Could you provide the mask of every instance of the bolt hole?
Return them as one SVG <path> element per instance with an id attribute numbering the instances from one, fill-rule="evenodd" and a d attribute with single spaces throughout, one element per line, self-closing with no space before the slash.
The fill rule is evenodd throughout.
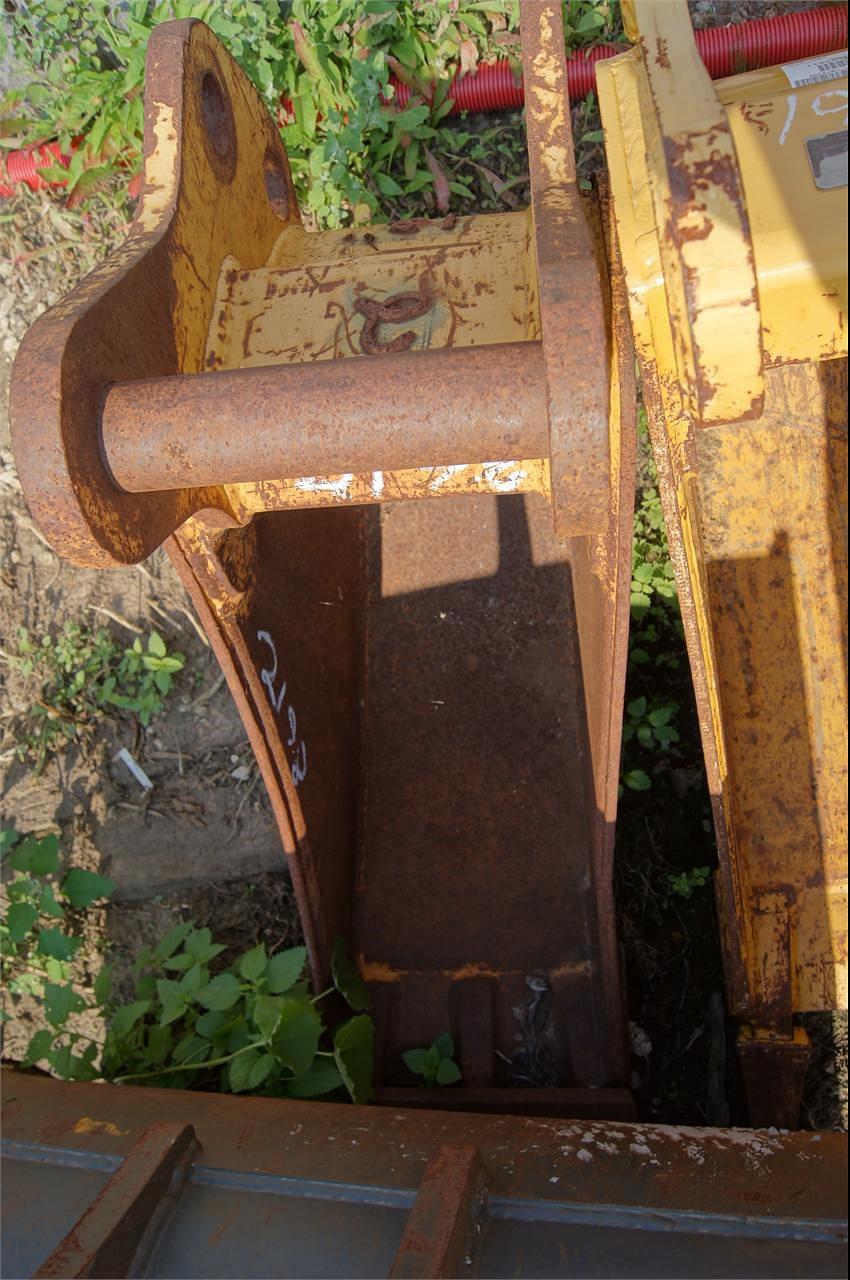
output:
<path id="1" fill-rule="evenodd" d="M 235 156 L 235 137 L 233 120 L 229 102 L 215 75 L 208 71 L 203 77 L 201 88 L 201 101 L 203 122 L 212 151 L 222 161 L 227 162 Z"/>
<path id="2" fill-rule="evenodd" d="M 270 205 L 273 211 L 280 219 L 287 220 L 289 212 L 289 189 L 286 174 L 279 158 L 269 149 L 266 153 L 263 161 L 264 181 Z"/>

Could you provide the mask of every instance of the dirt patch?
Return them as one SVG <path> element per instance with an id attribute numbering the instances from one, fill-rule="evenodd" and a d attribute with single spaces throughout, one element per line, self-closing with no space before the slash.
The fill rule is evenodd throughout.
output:
<path id="1" fill-rule="evenodd" d="M 27 833 L 57 832 L 65 856 L 77 865 L 109 874 L 118 885 L 112 905 L 85 913 L 85 942 L 74 972 L 80 985 L 90 985 L 110 945 L 123 971 L 133 950 L 165 933 L 176 919 L 192 918 L 209 926 L 229 948 L 248 947 L 262 935 L 270 943 L 301 936 L 293 896 L 271 808 L 241 721 L 179 579 L 163 551 L 136 568 L 104 571 L 78 569 L 60 560 L 47 545 L 29 515 L 20 490 L 9 443 L 8 383 L 13 353 L 29 325 L 125 237 L 127 219 L 109 202 L 86 214 L 66 211 L 51 195 L 27 193 L 5 204 L 0 258 L 0 504 L 0 651 L 15 654 L 20 626 L 35 634 L 55 634 L 66 620 L 107 627 L 123 645 L 155 630 L 187 659 L 162 713 L 144 730 L 134 716 L 120 714 L 104 719 L 70 748 L 49 759 L 41 774 L 19 757 L 20 727 L 32 696 L 32 686 L 6 658 L 0 664 L 3 700 L 0 712 L 0 800 L 3 824 Z M 4 1058 L 19 1059 L 39 1021 L 38 1006 L 23 997 L 12 1002 L 13 1021 L 4 1032 Z M 116 755 L 126 747 L 155 785 L 145 792 Z M 96 1036 L 88 1022 L 75 1028 Z"/>

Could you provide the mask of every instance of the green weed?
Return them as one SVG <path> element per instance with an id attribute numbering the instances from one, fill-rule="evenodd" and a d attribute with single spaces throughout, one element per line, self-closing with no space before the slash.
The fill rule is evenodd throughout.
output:
<path id="1" fill-rule="evenodd" d="M 709 867 L 704 866 L 691 869 L 680 873 L 668 874 L 666 878 L 670 888 L 675 895 L 682 898 L 689 899 L 695 891 L 705 886 L 710 881 L 711 871 Z"/>
<path id="2" fill-rule="evenodd" d="M 455 1048 L 451 1035 L 443 1034 L 437 1038 L 429 1048 L 416 1048 L 403 1053 L 403 1060 L 412 1073 L 421 1077 L 423 1085 L 427 1087 L 453 1085 L 461 1080 L 461 1072 L 454 1059 Z"/>
<path id="3" fill-rule="evenodd" d="M 32 996 L 42 1007 L 47 1025 L 33 1034 L 22 1065 L 44 1063 L 60 1078 L 140 1083 L 179 1088 L 207 1088 L 301 1098 L 337 1093 L 363 1103 L 371 1096 L 373 1028 L 368 993 L 340 938 L 335 943 L 332 965 L 333 987 L 313 998 L 303 977 L 307 948 L 295 947 L 269 955 L 262 943 L 243 954 L 229 967 L 214 966 L 225 947 L 191 922 L 179 923 L 153 947 L 143 948 L 136 959 L 134 1000 L 118 1006 L 112 998 L 112 966 L 104 965 L 89 992 L 72 983 L 72 964 L 83 940 L 73 916 L 114 892 L 113 880 L 76 867 L 61 875 L 58 841 L 52 834 L 41 839 L 7 830 L 0 833 L 4 873 L 4 913 L 0 921 L 3 979 L 11 996 Z M 342 996 L 354 1014 L 328 1033 L 319 1005 L 334 989 Z M 95 1010 L 108 1024 L 103 1044 L 75 1030 L 74 1016 Z"/>
<path id="4" fill-rule="evenodd" d="M 33 760 L 39 771 L 48 756 L 89 733 L 97 720 L 115 708 L 135 713 L 145 727 L 160 710 L 172 686 L 173 676 L 182 669 L 186 658 L 180 653 L 169 653 L 162 637 L 153 631 L 143 645 L 139 637 L 126 649 L 104 628 L 94 629 L 69 621 L 56 634 L 33 638 L 26 628 L 19 629 L 17 653 L 7 657 L 37 690 L 20 726 L 19 757 Z"/>
<path id="5" fill-rule="evenodd" d="M 651 789 L 651 778 L 643 764 L 647 754 L 667 753 L 680 738 L 676 722 L 679 703 L 657 694 L 665 682 L 663 672 L 671 673 L 681 665 L 684 637 L 673 566 L 671 561 L 654 463 L 649 443 L 645 410 L 641 406 L 638 416 L 639 448 L 641 483 L 637 494 L 634 521 L 630 607 L 629 668 L 631 687 L 643 687 L 646 692 L 627 703 L 623 729 L 623 760 L 622 785 L 632 790 L 642 791 Z"/>
<path id="6" fill-rule="evenodd" d="M 133 174 L 141 164 L 144 60 L 149 33 L 158 23 L 173 18 L 201 18 L 225 43 L 262 94 L 285 139 L 300 203 L 323 228 L 411 211 L 409 199 L 419 212 L 463 207 L 464 201 L 496 206 L 522 178 L 523 138 L 508 149 L 509 167 L 501 172 L 475 131 L 448 124 L 448 88 L 455 71 L 473 72 L 479 61 L 506 56 L 519 68 L 519 0 L 330 0 L 219 0 L 134 0 L 118 9 L 111 0 L 19 2 L 6 17 L 4 44 L 31 74 L 29 84 L 6 94 L 1 106 L 8 119 L 1 145 L 12 146 L 56 135 L 64 151 L 73 153 L 69 169 L 47 174 L 65 178 L 73 200 L 83 198 L 116 168 Z M 618 37 L 621 30 L 617 0 L 565 0 L 565 39 L 570 49 Z M 389 86 L 392 73 L 411 89 L 411 100 L 399 111 Z"/>
<path id="7" fill-rule="evenodd" d="M 112 1012 L 103 1052 L 102 1074 L 108 1080 L 182 1088 L 214 1088 L 304 1099 L 346 1090 L 353 1101 L 367 1102 L 371 1094 L 373 1024 L 367 1013 L 369 997 L 340 940 L 336 942 L 333 964 L 334 987 L 312 998 L 303 977 L 307 948 L 296 947 L 269 955 L 262 943 L 242 955 L 235 963 L 214 973 L 210 966 L 225 948 L 213 940 L 210 929 L 198 929 L 188 922 L 176 925 L 155 947 L 143 949 L 136 961 L 135 1000 Z M 334 988 L 344 997 L 355 1015 L 336 1027 L 326 1048 L 320 1003 Z"/>
<path id="8" fill-rule="evenodd" d="M 69 1029 L 68 1022 L 75 1015 L 98 1006 L 104 988 L 96 981 L 92 1001 L 82 996 L 71 981 L 72 964 L 83 941 L 75 914 L 110 896 L 116 886 L 109 878 L 78 867 L 61 874 L 58 840 L 55 835 L 23 837 L 10 828 L 0 832 L 0 851 L 4 874 L 4 909 L 0 924 L 0 962 L 4 986 L 11 996 L 31 996 L 42 1004 L 48 1026 L 34 1034 L 23 1063 L 28 1066 L 45 1059 L 55 1074 L 67 1079 L 95 1079 L 98 1045 L 82 1034 Z"/>

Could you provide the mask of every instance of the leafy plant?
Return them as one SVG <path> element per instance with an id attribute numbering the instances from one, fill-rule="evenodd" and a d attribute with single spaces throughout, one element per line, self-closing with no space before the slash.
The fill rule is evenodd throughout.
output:
<path id="1" fill-rule="evenodd" d="M 102 1074 L 113 1081 L 152 1084 L 162 1087 L 208 1088 L 306 1099 L 345 1090 L 355 1102 L 367 1102 L 371 1094 L 373 1023 L 362 1010 L 369 998 L 339 941 L 334 951 L 334 987 L 312 998 L 303 977 L 307 948 L 296 947 L 269 955 L 262 943 L 242 955 L 233 964 L 214 973 L 211 966 L 225 948 L 213 940 L 210 930 L 187 922 L 176 925 L 155 947 L 143 949 L 136 961 L 135 1000 L 113 1011 L 103 1051 Z M 329 1041 L 319 1005 L 336 988 L 356 1013 L 334 1029 Z"/>
<path id="2" fill-rule="evenodd" d="M 627 704 L 623 735 L 624 743 L 636 740 L 642 748 L 653 749 L 659 745 L 663 747 L 679 741 L 678 731 L 671 723 L 678 709 L 678 704 L 672 703 L 652 706 L 644 695 Z"/>
<path id="3" fill-rule="evenodd" d="M 34 682 L 39 689 L 23 718 L 19 756 L 33 759 L 40 771 L 48 755 L 89 732 L 97 720 L 114 707 L 136 713 L 144 726 L 160 711 L 172 685 L 173 676 L 185 665 L 182 653 L 169 653 L 161 636 L 153 631 L 144 646 L 139 638 L 125 650 L 105 628 L 92 629 L 69 620 L 57 634 L 34 639 L 24 627 L 18 631 L 18 653 L 9 657 L 25 678 Z"/>
<path id="4" fill-rule="evenodd" d="M 665 684 L 659 677 L 659 668 L 673 672 L 680 666 L 684 637 L 675 580 L 658 489 L 656 470 L 649 443 L 645 409 L 641 405 L 638 415 L 639 451 L 641 481 L 637 495 L 634 519 L 632 580 L 630 604 L 632 625 L 629 640 L 629 673 L 631 689 L 643 687 L 644 691 L 627 703 L 623 727 L 623 756 L 622 787 L 637 791 L 648 791 L 652 785 L 651 777 L 634 753 L 635 749 L 665 753 L 681 739 L 675 721 L 679 703 L 656 692 Z"/>
<path id="5" fill-rule="evenodd" d="M 185 657 L 178 653 L 169 654 L 164 641 L 158 633 L 152 632 L 144 648 L 139 637 L 130 648 L 125 649 L 116 673 L 107 677 L 102 689 L 102 697 L 105 702 L 136 713 L 145 727 L 153 716 L 161 710 L 164 699 L 171 690 L 173 677 L 184 665 Z"/>
<path id="6" fill-rule="evenodd" d="M 412 1073 L 421 1077 L 424 1086 L 431 1087 L 435 1085 L 446 1086 L 454 1084 L 461 1080 L 461 1072 L 454 1060 L 455 1046 L 450 1035 L 444 1034 L 436 1039 L 428 1049 L 415 1048 L 404 1053 L 403 1060 Z"/>
<path id="7" fill-rule="evenodd" d="M 657 485 L 657 474 L 649 442 L 645 408 L 641 406 L 638 412 L 638 432 L 642 479 L 637 498 L 634 518 L 632 579 L 630 603 L 633 626 L 631 635 L 629 660 L 632 667 L 649 666 L 676 668 L 679 664 L 683 635 L 675 578 Z"/>
<path id="8" fill-rule="evenodd" d="M 710 879 L 711 871 L 709 867 L 705 866 L 691 869 L 683 872 L 667 875 L 668 884 L 675 895 L 688 900 L 695 891 L 705 886 Z"/>
<path id="9" fill-rule="evenodd" d="M 511 138 L 508 169 L 498 174 L 476 140 L 476 131 L 447 125 L 449 87 L 455 72 L 472 73 L 480 60 L 508 56 L 518 70 L 519 0 L 293 0 L 285 6 L 274 0 L 133 0 L 119 8 L 110 0 L 18 2 L 7 18 L 7 45 L 32 76 L 29 84 L 6 95 L 4 109 L 16 119 L 17 131 L 8 129 L 2 145 L 15 146 L 56 134 L 71 160 L 68 170 L 49 171 L 47 175 L 64 179 L 75 200 L 91 191 L 110 169 L 138 170 L 141 160 L 144 53 L 151 29 L 172 17 L 203 19 L 220 36 L 260 91 L 283 133 L 300 202 L 321 226 L 331 227 L 383 215 L 439 210 L 468 201 L 482 208 L 510 203 L 510 186 L 524 180 L 522 131 L 501 130 L 502 139 Z M 619 9 L 614 0 L 565 0 L 565 37 L 571 50 L 619 35 Z M 411 92 L 408 103 L 398 104 L 390 83 L 391 73 Z M 594 134 L 597 117 L 591 109 L 581 133 Z"/>
<path id="10" fill-rule="evenodd" d="M 32 1036 L 24 1061 L 27 1066 L 45 1059 L 55 1073 L 69 1079 L 95 1079 L 98 1044 L 67 1025 L 73 1016 L 98 1006 L 105 990 L 99 978 L 91 1001 L 86 999 L 71 981 L 72 966 L 83 939 L 73 915 L 110 896 L 116 887 L 110 878 L 82 868 L 71 868 L 62 876 L 57 836 L 22 836 L 11 828 L 0 831 L 0 850 L 4 872 L 4 911 L 0 925 L 3 983 L 11 996 L 31 996 L 42 1004 L 48 1026 Z M 77 1052 L 82 1041 L 86 1047 Z"/>
<path id="11" fill-rule="evenodd" d="M 368 993 L 340 938 L 333 951 L 333 987 L 312 997 L 303 978 L 307 948 L 296 947 L 269 955 L 262 943 L 216 971 L 215 962 L 226 948 L 190 921 L 178 924 L 154 946 L 143 948 L 136 959 L 134 1000 L 117 1006 L 112 999 L 112 966 L 104 965 L 89 993 L 72 982 L 72 964 L 83 941 L 72 915 L 111 895 L 116 885 L 107 877 L 76 867 L 61 875 L 58 840 L 54 835 L 21 837 L 15 830 L 0 831 L 4 876 L 4 913 L 0 922 L 3 980 L 11 996 L 32 996 L 41 1004 L 47 1025 L 33 1034 L 23 1062 L 26 1067 L 45 1061 L 55 1075 L 68 1079 L 130 1081 L 167 1087 L 207 1088 L 301 1098 L 337 1093 L 365 1103 L 371 1095 L 373 1030 Z M 328 1034 L 320 1009 L 320 1003 L 336 989 L 354 1013 Z M 75 1015 L 94 1011 L 109 1021 L 103 1045 L 75 1029 Z"/>

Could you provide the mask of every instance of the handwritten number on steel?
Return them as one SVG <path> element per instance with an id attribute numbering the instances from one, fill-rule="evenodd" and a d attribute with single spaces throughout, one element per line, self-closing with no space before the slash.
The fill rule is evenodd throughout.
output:
<path id="1" fill-rule="evenodd" d="M 272 707 L 276 715 L 280 715 L 283 706 L 287 688 L 287 682 L 282 680 L 279 690 L 276 686 L 278 674 L 278 659 L 275 645 L 270 633 L 264 630 L 258 630 L 256 639 L 268 646 L 271 654 L 271 665 L 260 669 L 260 679 L 266 690 Z M 295 747 L 295 753 L 290 765 L 293 782 L 296 787 L 305 779 L 307 772 L 307 755 L 305 742 L 297 740 L 297 721 L 294 707 L 290 703 L 287 707 L 287 722 L 289 734 L 285 744 L 287 748 Z"/>

